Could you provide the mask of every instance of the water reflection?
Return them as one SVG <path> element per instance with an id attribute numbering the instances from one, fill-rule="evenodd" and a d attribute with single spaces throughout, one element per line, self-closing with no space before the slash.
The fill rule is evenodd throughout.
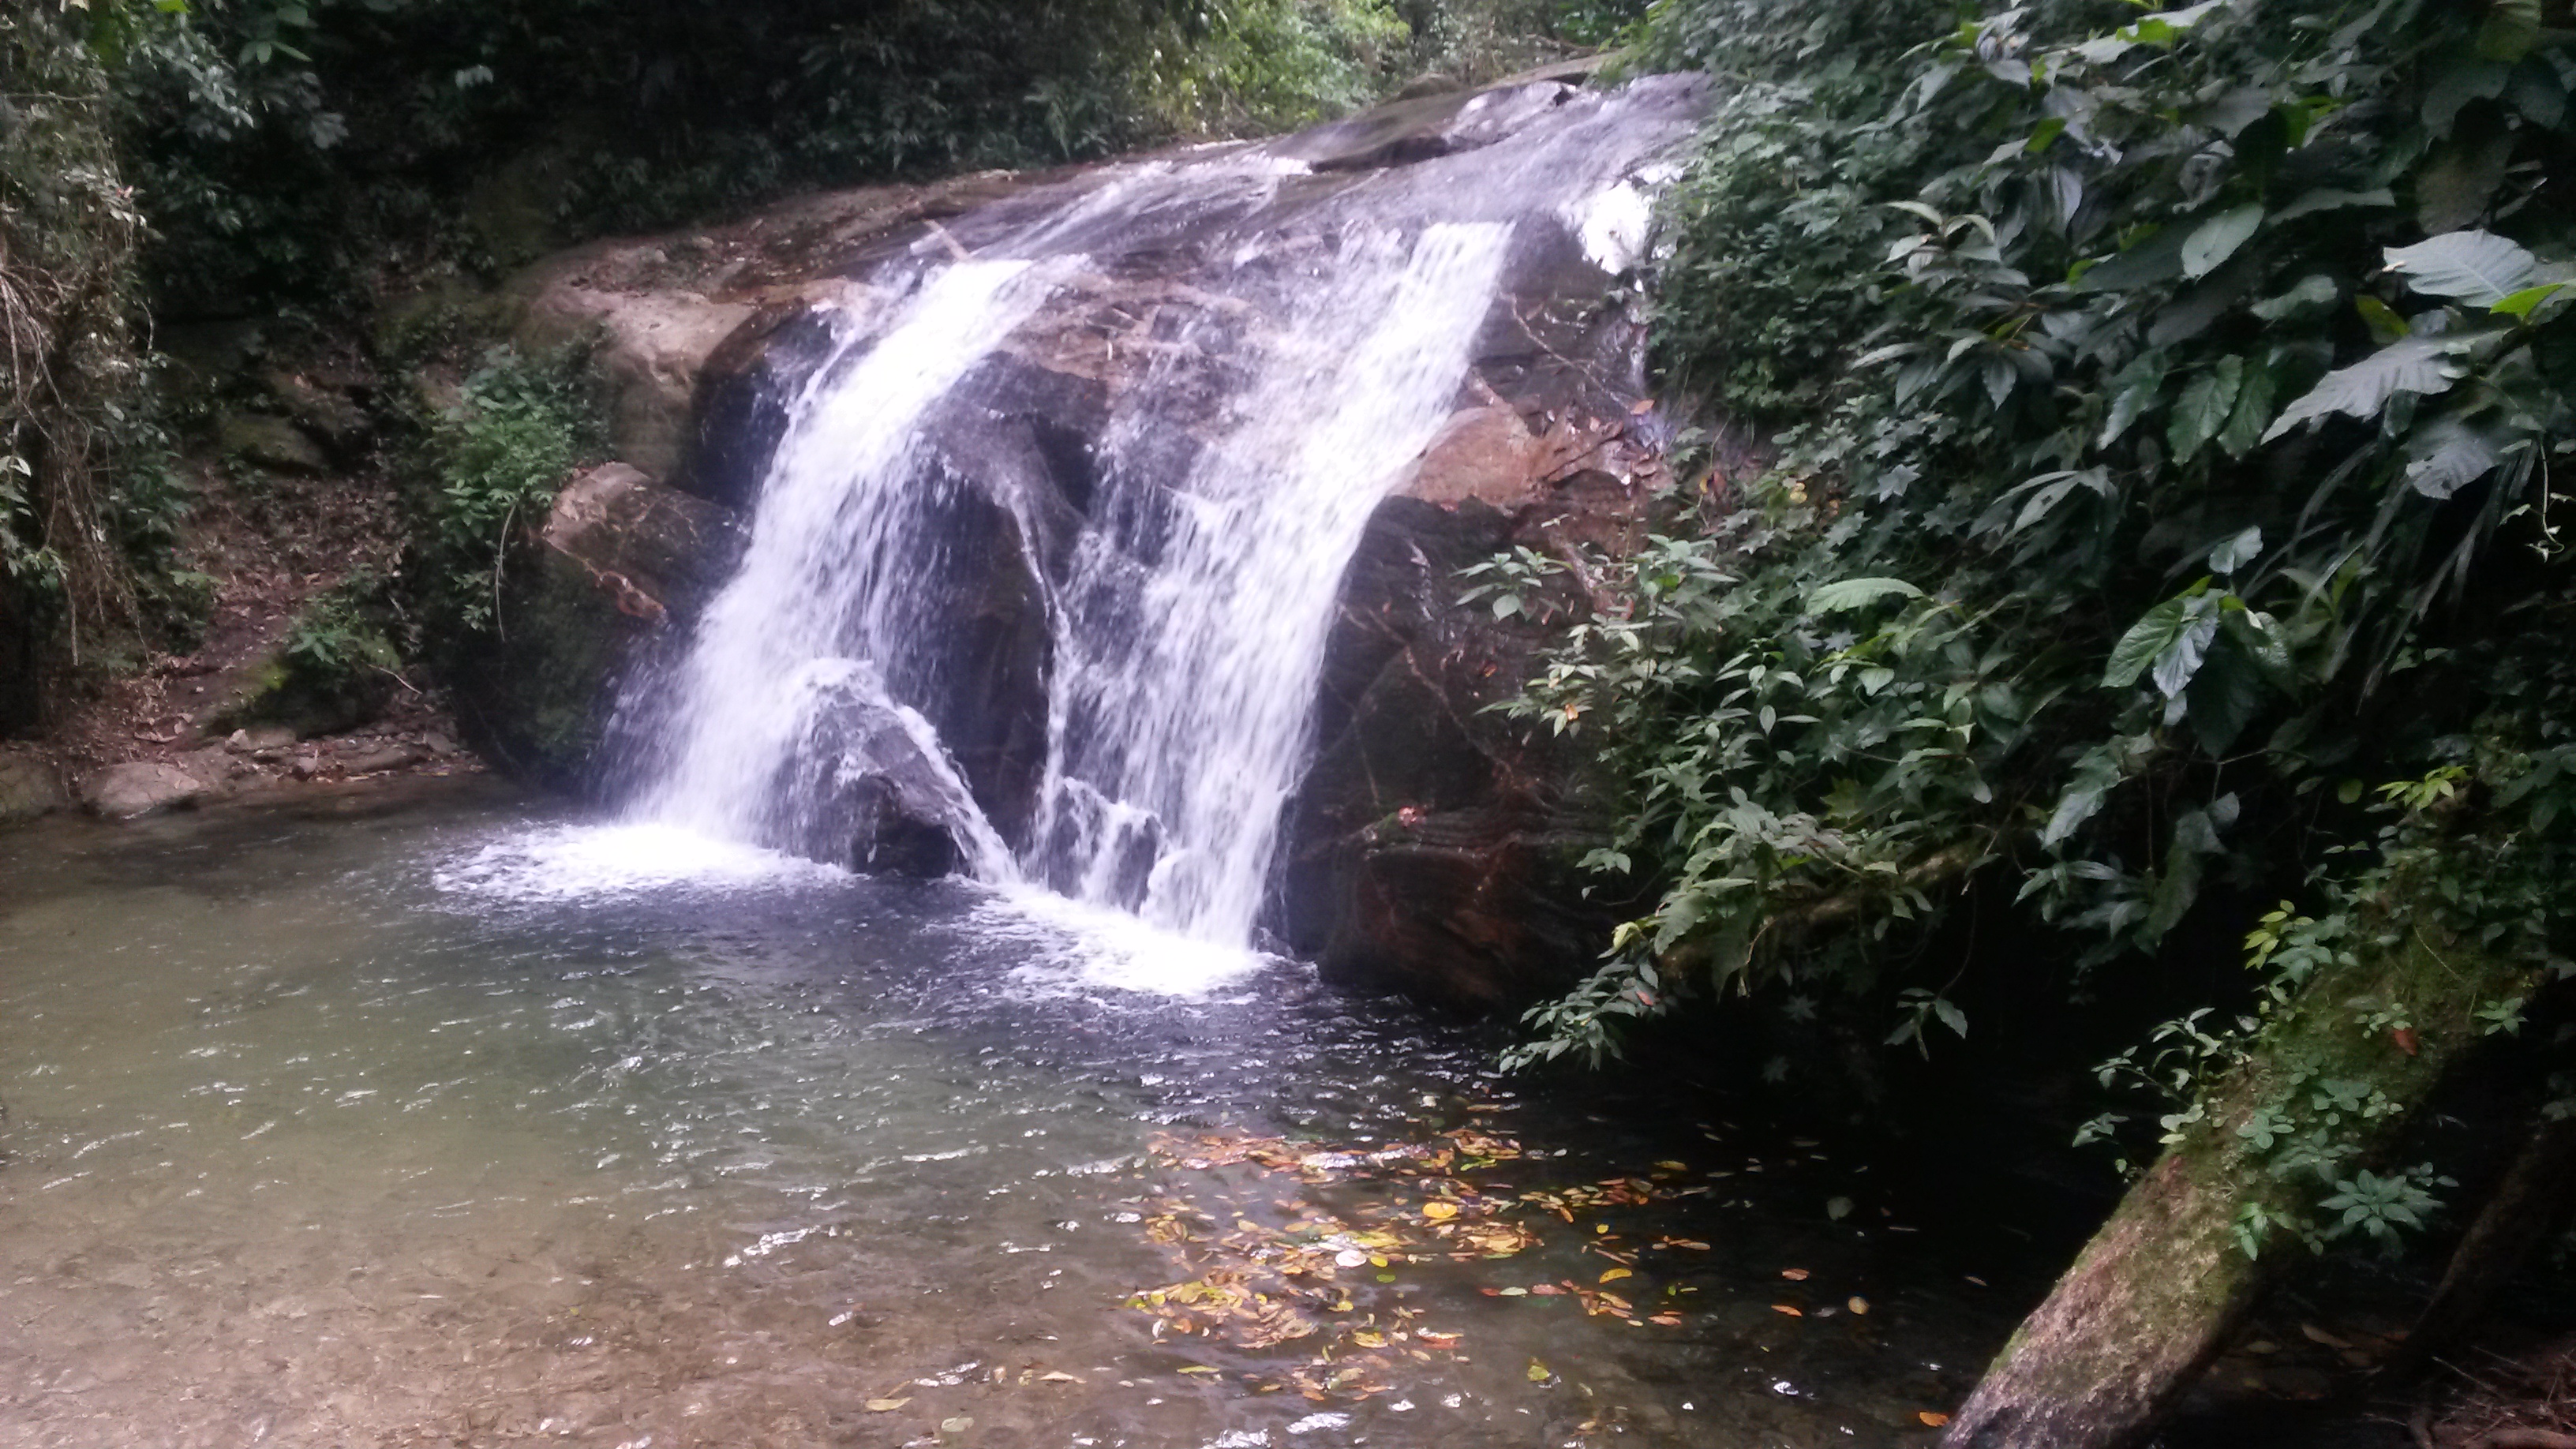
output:
<path id="1" fill-rule="evenodd" d="M 1292 966 L 1196 957 L 1121 977 L 1150 951 L 967 887 L 884 885 L 753 861 L 580 886 L 564 852 L 615 845 L 488 797 L 452 793 L 400 810 L 332 819 L 232 811 L 125 833 L 67 824 L 0 840 L 0 1151 L 0 1439 L 12 1444 L 1135 1445 L 1888 1443 L 2008 1326 L 1882 1216 L 1858 1164 L 1712 1122 L 1651 1137 L 1488 1077 L 1489 1046 L 1391 1005 L 1334 996 Z M 1226 1269 L 1215 1238 L 1328 1251 L 1350 1327 L 1260 1343 L 1126 1306 L 1132 1295 Z M 1453 1224 L 1422 1204 L 1442 1195 L 1462 1204 L 1453 1225 L 1521 1222 L 1535 1241 L 1506 1255 L 1390 1252 L 1355 1233 Z M 1466 1131 L 1515 1146 L 1425 1171 L 1365 1171 L 1363 1153 L 1416 1164 Z M 1193 1144 L 1274 1139 L 1325 1165 L 1276 1168 Z M 1583 1201 L 1605 1178 L 1659 1183 L 1654 1201 Z M 1176 1204 L 1207 1219 L 1180 1248 L 1153 1224 Z M 1636 1315 L 1588 1314 L 1574 1287 L 1623 1295 Z M 1842 1222 L 1819 1210 L 1835 1194 L 1863 1204 Z"/>

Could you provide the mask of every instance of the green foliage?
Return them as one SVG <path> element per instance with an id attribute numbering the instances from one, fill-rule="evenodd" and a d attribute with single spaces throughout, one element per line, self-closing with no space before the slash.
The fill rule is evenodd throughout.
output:
<path id="1" fill-rule="evenodd" d="M 597 410 L 586 392 L 578 356 L 536 363 L 504 347 L 493 349 L 465 382 L 457 406 L 429 423 L 415 537 L 415 585 L 422 591 L 424 611 L 450 649 L 496 627 L 507 561 L 517 546 L 542 524 L 555 495 L 598 446 Z"/>
<path id="2" fill-rule="evenodd" d="M 388 579 L 363 568 L 305 604 L 288 626 L 279 653 L 280 674 L 242 719 L 293 723 L 312 730 L 347 727 L 368 717 L 401 680 L 402 657 L 394 642 L 402 620 Z"/>
<path id="3" fill-rule="evenodd" d="M 497 271 L 593 233 L 666 227 L 799 188 L 1061 163 L 1157 142 L 1278 129 L 1362 104 L 1400 85 L 1438 49 L 1431 32 L 1499 44 L 1520 23 L 1599 34 L 1622 0 L 1038 0 L 902 0 L 856 7 L 792 0 L 638 7 L 613 0 L 200 0 L 191 6 L 93 0 L 114 23 L 123 136 L 158 232 L 150 256 L 155 291 L 169 312 L 232 315 L 265 302 L 325 307 L 362 301 L 388 259 L 430 251 Z"/>
<path id="4" fill-rule="evenodd" d="M 8 361 L 0 371 L 0 661 L 0 728 L 27 723 L 45 707 L 44 688 L 84 664 L 118 654 L 144 620 L 129 556 L 134 516 L 168 512 L 163 496 L 150 493 L 148 412 L 142 397 L 144 372 L 131 327 L 135 251 L 144 225 L 114 148 L 112 82 L 71 17 L 49 4 L 0 12 L 0 257 L 0 336 Z"/>
<path id="5" fill-rule="evenodd" d="M 1671 501 L 1672 526 L 1633 557 L 1584 562 L 1610 606 L 1576 622 L 1517 710 L 1596 739 L 1632 788 L 1617 840 L 1594 863 L 1654 885 L 1658 907 L 1621 930 L 1595 980 L 1532 1017 L 1545 1036 L 1523 1056 L 1612 1051 L 1620 1025 L 1693 989 L 1826 979 L 1895 996 L 1901 952 L 1974 876 L 2008 871 L 2026 912 L 2069 932 L 2080 965 L 2150 960 L 2184 922 L 2224 908 L 2203 886 L 2308 893 L 2320 922 L 2346 917 L 2399 871 L 2430 882 L 2461 932 L 2519 960 L 2553 961 L 2564 924 L 2556 752 L 2576 711 L 2548 645 L 2571 600 L 2549 472 L 2576 435 L 2569 209 L 2568 39 L 2493 13 L 2400 0 L 2316 6 L 2017 7 L 1958 22 L 1944 7 L 1668 0 L 1650 27 L 1649 56 L 1697 59 L 1737 81 L 1675 202 L 1659 342 L 1667 376 L 1731 417 L 1782 425 L 1775 467 Z M 1479 576 L 1480 596 L 1528 598 L 1554 562 L 1518 556 Z M 2341 781 L 2413 779 L 2388 805 L 2416 825 L 2385 835 Z M 2333 1180 L 2366 1233 L 2399 1214 L 2347 1171 Z M 1897 1039 L 1921 1042 L 1949 987 L 1898 1000 Z M 2234 1026 L 2170 1033 L 2158 1046 L 2227 1055 Z M 2284 922 L 2272 960 L 2343 946 Z"/>

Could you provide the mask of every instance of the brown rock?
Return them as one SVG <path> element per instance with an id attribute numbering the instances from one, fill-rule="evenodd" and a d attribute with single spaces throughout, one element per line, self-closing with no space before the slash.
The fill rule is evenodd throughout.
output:
<path id="1" fill-rule="evenodd" d="M 110 819 L 133 819 L 197 804 L 213 792 L 209 784 L 180 766 L 159 762 L 139 761 L 113 766 L 85 778 L 80 785 L 81 801 L 94 813 Z"/>
<path id="2" fill-rule="evenodd" d="M 386 743 L 339 756 L 337 763 L 346 774 L 359 775 L 406 768 L 429 760 L 433 756 L 425 746 L 407 743 Z"/>
<path id="3" fill-rule="evenodd" d="M 35 818 L 67 806 L 70 802 L 57 768 L 50 760 L 32 754 L 0 753 L 0 825 Z"/>

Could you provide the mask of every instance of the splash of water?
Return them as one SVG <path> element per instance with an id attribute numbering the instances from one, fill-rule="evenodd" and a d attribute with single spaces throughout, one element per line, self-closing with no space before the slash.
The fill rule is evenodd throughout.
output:
<path id="1" fill-rule="evenodd" d="M 1109 440 L 1107 525 L 1086 536 L 1060 599 L 1048 769 L 1032 862 L 1053 885 L 1080 899 L 1127 904 L 1151 923 L 1203 940 L 1238 943 L 1251 938 L 1285 804 L 1305 761 L 1309 720 L 1340 578 L 1374 506 L 1446 419 L 1498 283 L 1512 228 L 1500 223 L 1434 224 L 1412 237 L 1380 230 L 1345 237 L 1330 286 L 1304 289 L 1265 339 L 1252 386 L 1235 400 L 1229 427 L 1176 492 L 1120 459 L 1155 420 L 1147 413 Z"/>
<path id="2" fill-rule="evenodd" d="M 848 714 L 851 680 L 864 674 L 877 698 L 931 687 L 946 662 L 935 645 L 942 635 L 910 578 L 940 565 L 939 511 L 964 489 L 923 455 L 922 417 L 1042 303 L 1075 261 L 961 260 L 922 280 L 881 333 L 853 328 L 834 357 L 805 383 L 761 498 L 749 546 L 736 575 L 710 606 L 677 679 L 671 770 L 645 794 L 638 815 L 718 837 L 792 846 L 808 841 L 818 828 L 815 793 L 783 787 Z M 963 842 L 986 873 L 1008 872 L 1010 859 L 986 825 L 980 841 Z M 956 775 L 922 725 L 932 759 Z"/>

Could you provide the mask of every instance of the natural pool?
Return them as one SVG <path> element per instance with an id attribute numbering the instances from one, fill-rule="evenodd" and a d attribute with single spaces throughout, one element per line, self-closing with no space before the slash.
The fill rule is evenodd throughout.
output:
<path id="1" fill-rule="evenodd" d="M 1918 1414 L 1949 1406 L 2012 1322 L 2011 1309 L 1839 1148 L 1665 1100 L 1654 1130 L 1631 1096 L 1540 1090 L 1490 1073 L 1494 1041 L 1395 1003 L 1340 996 L 1291 963 L 1236 961 L 960 885 L 895 884 L 598 827 L 484 784 L 432 783 L 108 828 L 67 820 L 0 838 L 0 1445 L 1062 1446 L 1787 1445 L 1928 1442 Z"/>

